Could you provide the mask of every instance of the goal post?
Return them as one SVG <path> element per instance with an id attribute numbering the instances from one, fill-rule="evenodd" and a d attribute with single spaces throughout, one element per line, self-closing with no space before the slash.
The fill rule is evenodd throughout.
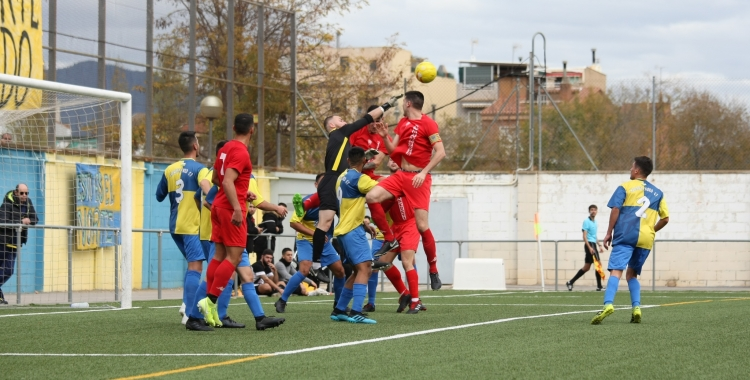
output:
<path id="1" fill-rule="evenodd" d="M 33 96 L 34 89 L 42 92 L 38 95 L 41 100 L 34 104 L 28 105 L 22 114 L 16 117 L 12 114 L 19 110 L 5 110 L 0 105 L 0 128 L 12 124 L 13 120 L 34 118 L 35 113 L 59 114 L 63 104 L 45 104 L 43 93 L 57 94 L 53 98 L 70 95 L 116 102 L 119 106 L 119 139 L 118 143 L 119 151 L 117 155 L 120 161 L 120 203 L 119 218 L 120 241 L 115 243 L 120 245 L 119 265 L 115 266 L 117 272 L 114 277 L 119 277 L 119 284 L 114 284 L 115 289 L 119 289 L 120 307 L 126 309 L 132 307 L 133 272 L 132 262 L 133 256 L 133 215 L 132 138 L 132 94 L 22 77 L 4 74 L 0 74 L 0 93 L 3 99 L 24 97 Z M 81 113 L 79 118 L 84 119 L 100 111 L 77 111 L 83 107 L 84 101 L 70 101 L 75 105 L 70 108 Z M 100 146 L 93 153 L 104 154 Z M 105 137 L 99 133 L 98 139 L 103 142 Z M 54 137 L 56 125 L 50 128 Z"/>

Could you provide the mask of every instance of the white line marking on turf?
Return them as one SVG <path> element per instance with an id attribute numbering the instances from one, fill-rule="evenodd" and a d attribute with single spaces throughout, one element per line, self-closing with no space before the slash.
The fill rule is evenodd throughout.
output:
<path id="1" fill-rule="evenodd" d="M 111 354 L 93 353 L 89 354 L 69 353 L 0 353 L 0 356 L 11 356 L 34 357 L 186 357 L 209 356 L 235 357 L 246 356 L 255 356 L 266 355 L 264 354 L 242 353 L 180 353 L 166 354 L 162 353 L 156 354 Z"/>
<path id="2" fill-rule="evenodd" d="M 71 311 L 59 312 L 35 313 L 8 314 L 4 315 L 0 314 L 0 318 L 12 317 L 27 316 L 49 315 L 58 314 L 84 313 L 95 312 L 113 311 L 122 310 L 130 310 L 128 309 L 123 309 L 115 308 L 113 309 L 106 309 L 84 310 Z M 131 309 L 139 309 L 139 307 L 134 307 Z"/>

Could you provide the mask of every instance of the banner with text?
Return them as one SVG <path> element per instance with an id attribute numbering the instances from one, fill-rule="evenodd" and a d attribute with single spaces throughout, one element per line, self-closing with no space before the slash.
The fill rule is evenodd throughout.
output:
<path id="1" fill-rule="evenodd" d="M 81 164 L 76 164 L 76 226 L 85 227 L 119 228 L 121 212 L 120 168 Z M 115 235 L 113 231 L 91 231 L 77 230 L 76 249 L 84 250 L 113 246 L 120 243 L 115 241 Z"/>
<path id="2" fill-rule="evenodd" d="M 0 65 L 2 65 L 2 73 L 34 79 L 43 79 L 44 64 L 42 40 L 42 0 L 9 0 L 2 2 L 0 16 Z M 41 107 L 41 90 L 34 90 L 16 86 L 0 85 L 0 110 L 34 109 Z"/>

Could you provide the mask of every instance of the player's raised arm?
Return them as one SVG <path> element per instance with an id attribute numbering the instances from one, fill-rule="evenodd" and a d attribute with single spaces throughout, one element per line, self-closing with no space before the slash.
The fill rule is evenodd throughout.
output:
<path id="1" fill-rule="evenodd" d="M 340 128 L 340 130 L 345 136 L 349 136 L 355 132 L 359 130 L 383 116 L 386 111 L 394 106 L 396 102 L 402 95 L 398 95 L 393 97 L 392 97 L 385 103 L 379 107 L 374 109 L 368 113 L 362 118 L 354 122 L 355 123 L 348 124 Z"/>

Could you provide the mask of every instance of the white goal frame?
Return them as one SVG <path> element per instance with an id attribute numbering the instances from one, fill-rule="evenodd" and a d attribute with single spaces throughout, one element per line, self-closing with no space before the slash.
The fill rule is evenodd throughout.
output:
<path id="1" fill-rule="evenodd" d="M 0 84 L 20 86 L 37 89 L 94 97 L 116 101 L 120 103 L 120 152 L 121 168 L 120 179 L 121 201 L 120 220 L 121 255 L 120 274 L 121 288 L 120 309 L 132 309 L 132 276 L 133 226 L 132 173 L 132 94 L 87 87 L 22 77 L 0 73 Z"/>

